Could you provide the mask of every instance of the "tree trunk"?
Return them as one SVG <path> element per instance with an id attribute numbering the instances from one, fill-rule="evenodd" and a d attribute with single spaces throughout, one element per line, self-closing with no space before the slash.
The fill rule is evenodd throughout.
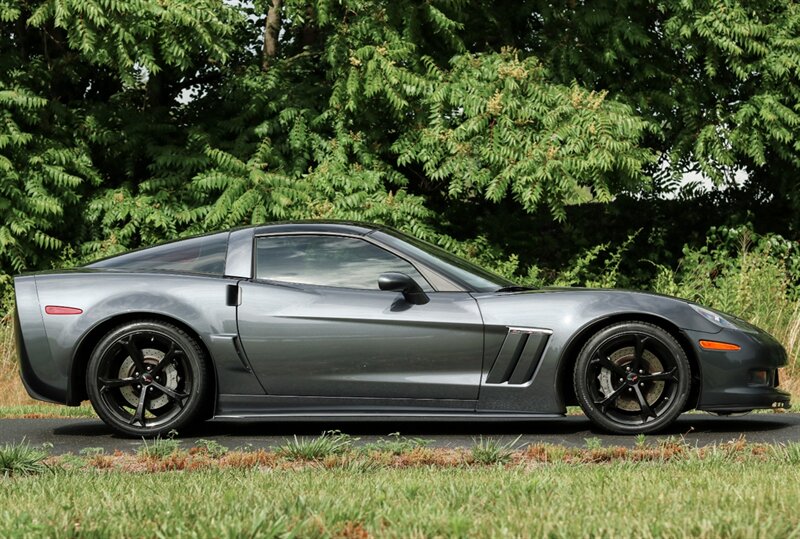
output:
<path id="1" fill-rule="evenodd" d="M 264 31 L 264 43 L 262 55 L 262 70 L 267 71 L 271 62 L 278 54 L 279 48 L 279 35 L 281 23 L 281 14 L 282 0 L 273 0 L 268 10 Z"/>
<path id="2" fill-rule="evenodd" d="M 317 29 L 314 20 L 314 11 L 313 6 L 309 4 L 306 10 L 306 21 L 302 29 L 301 36 L 301 43 L 304 49 L 308 49 L 315 45 L 317 40 Z"/>

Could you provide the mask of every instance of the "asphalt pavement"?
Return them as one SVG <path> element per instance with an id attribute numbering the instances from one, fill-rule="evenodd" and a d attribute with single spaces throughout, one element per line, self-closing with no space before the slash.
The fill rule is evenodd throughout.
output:
<path id="1" fill-rule="evenodd" d="M 603 445 L 633 446 L 636 437 L 606 434 L 592 429 L 588 420 L 581 415 L 562 418 L 531 421 L 487 422 L 389 422 L 330 421 L 320 422 L 279 422 L 214 420 L 203 423 L 190 432 L 178 436 L 184 447 L 190 447 L 199 439 L 214 440 L 231 449 L 242 448 L 247 449 L 268 448 L 280 445 L 293 437 L 314 437 L 324 431 L 338 430 L 357 438 L 357 444 L 369 443 L 397 432 L 404 436 L 428 440 L 431 447 L 470 447 L 479 439 L 491 438 L 506 442 L 519 438 L 518 444 L 541 443 L 561 444 L 568 446 L 586 446 L 586 439 L 599 438 Z M 744 436 L 748 442 L 783 443 L 800 441 L 800 414 L 786 413 L 771 413 L 734 417 L 720 417 L 704 414 L 687 414 L 680 417 L 670 429 L 657 435 L 647 435 L 646 441 L 652 443 L 671 437 L 683 438 L 688 444 L 700 446 L 726 442 Z M 115 450 L 134 451 L 142 445 L 142 440 L 117 436 L 98 419 L 1 419 L 0 424 L 0 444 L 24 441 L 36 446 L 47 444 L 53 454 L 76 453 L 85 448 L 103 448 L 107 453 Z"/>

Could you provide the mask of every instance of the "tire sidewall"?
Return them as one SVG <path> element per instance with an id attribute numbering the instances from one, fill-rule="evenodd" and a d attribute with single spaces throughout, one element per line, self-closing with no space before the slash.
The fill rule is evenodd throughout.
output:
<path id="1" fill-rule="evenodd" d="M 672 423 L 683 411 L 690 392 L 691 370 L 685 350 L 671 334 L 659 326 L 643 322 L 624 322 L 609 326 L 595 333 L 582 348 L 575 365 L 573 380 L 577 400 L 586 415 L 597 425 L 607 431 L 625 434 L 649 433 L 660 430 Z M 616 337 L 634 334 L 645 334 L 660 341 L 671 352 L 678 371 L 678 387 L 674 398 L 665 413 L 653 421 L 642 425 L 625 425 L 610 419 L 594 405 L 588 387 L 586 371 L 590 368 L 589 364 L 598 348 L 607 341 Z"/>
<path id="2" fill-rule="evenodd" d="M 94 348 L 89 360 L 86 373 L 86 385 L 89 398 L 95 411 L 104 422 L 117 432 L 126 436 L 145 437 L 152 437 L 165 435 L 174 430 L 179 430 L 190 424 L 198 415 L 206 392 L 207 382 L 207 372 L 203 353 L 197 342 L 182 330 L 170 324 L 154 321 L 135 321 L 118 326 L 105 335 Z M 106 408 L 96 383 L 103 356 L 114 343 L 124 337 L 139 332 L 150 332 L 160 334 L 174 341 L 184 353 L 188 365 L 192 372 L 192 386 L 190 394 L 183 409 L 170 421 L 157 427 L 137 427 L 122 422 Z"/>

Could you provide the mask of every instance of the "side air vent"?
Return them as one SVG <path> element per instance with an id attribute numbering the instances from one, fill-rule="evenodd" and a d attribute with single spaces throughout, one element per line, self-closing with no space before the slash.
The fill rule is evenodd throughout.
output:
<path id="1" fill-rule="evenodd" d="M 486 379 L 486 384 L 501 384 L 506 383 L 514 385 L 525 384 L 531 380 L 543 354 L 547 343 L 552 332 L 550 330 L 534 328 L 509 328 L 508 333 Z"/>

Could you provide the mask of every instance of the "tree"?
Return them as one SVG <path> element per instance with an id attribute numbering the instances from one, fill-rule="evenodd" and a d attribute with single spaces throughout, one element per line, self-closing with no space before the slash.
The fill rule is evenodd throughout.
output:
<path id="1" fill-rule="evenodd" d="M 490 4 L 471 0 L 259 0 L 234 4 L 215 0 L 0 0 L 0 274 L 46 267 L 68 257 L 82 260 L 185 234 L 262 221 L 311 217 L 373 220 L 391 224 L 512 272 L 518 245 L 488 234 L 493 230 L 526 230 L 534 220 L 565 229 L 586 226 L 570 219 L 588 202 L 609 203 L 657 189 L 665 182 L 664 162 L 675 175 L 694 168 L 723 183 L 741 166 L 751 172 L 749 189 L 775 208 L 798 209 L 800 47 L 798 6 L 792 2 L 609 0 L 556 3 L 531 0 Z"/>

